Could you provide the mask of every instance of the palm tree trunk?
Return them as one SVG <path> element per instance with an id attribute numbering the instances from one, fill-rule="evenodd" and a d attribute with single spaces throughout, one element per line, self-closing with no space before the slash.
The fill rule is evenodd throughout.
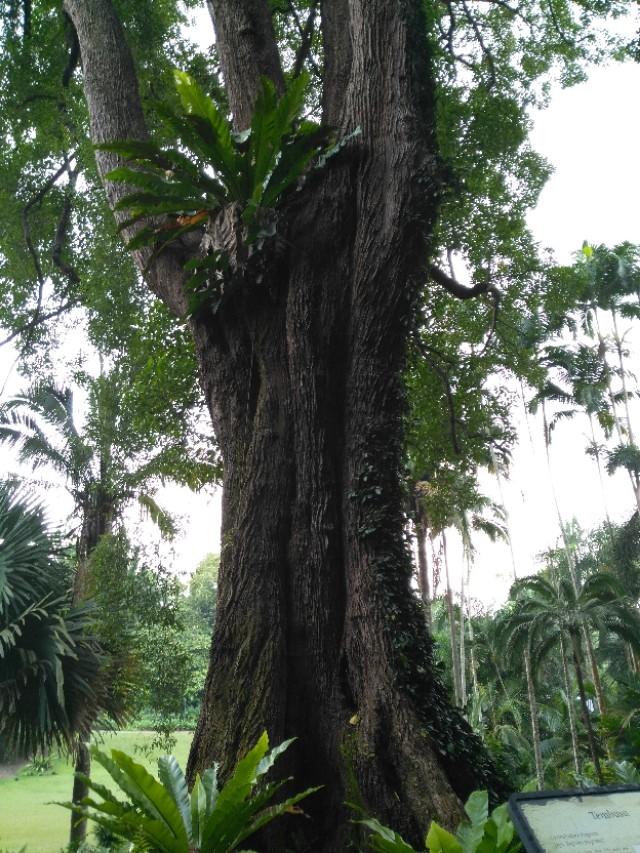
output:
<path id="1" fill-rule="evenodd" d="M 565 524 L 561 513 L 554 482 L 550 454 L 550 435 L 545 406 L 543 401 L 542 408 L 547 466 L 550 485 L 562 538 L 563 547 L 573 588 L 576 596 L 579 594 L 580 586 L 574 557 L 569 544 Z M 599 713 L 604 713 L 605 703 L 599 672 L 592 644 L 587 631 L 583 627 L 582 634 L 586 647 L 595 690 Z"/>
<path id="2" fill-rule="evenodd" d="M 622 347 L 622 340 L 619 333 L 617 318 L 617 312 L 612 308 L 610 313 L 612 317 L 614 329 L 614 340 L 620 368 L 620 375 L 623 392 L 623 401 L 627 422 L 628 435 L 630 443 L 635 445 L 635 441 L 630 412 L 629 405 L 629 395 L 627 390 L 626 377 L 626 372 L 624 364 L 624 359 Z"/>
<path id="3" fill-rule="evenodd" d="M 424 606 L 425 617 L 430 634 L 432 629 L 431 594 L 430 595 L 429 576 L 427 554 L 427 525 L 424 510 L 416 501 L 416 520 L 415 525 L 418 568 L 418 581 L 420 596 Z"/>
<path id="4" fill-rule="evenodd" d="M 461 574 L 460 607 L 459 656 L 460 660 L 460 686 L 461 703 L 464 708 L 467 703 L 466 655 L 466 635 L 465 602 L 465 594 L 464 571 Z"/>
<path id="5" fill-rule="evenodd" d="M 596 438 L 592 413 L 587 412 L 592 440 L 592 445 L 597 468 L 602 501 L 610 540 L 613 544 L 613 530 L 608 507 L 600 454 Z"/>
<path id="6" fill-rule="evenodd" d="M 628 444 L 636 446 L 629 405 L 629 393 L 627 389 L 626 376 L 622 346 L 622 340 L 619 333 L 617 318 L 617 312 L 612 308 L 610 313 L 612 317 L 614 329 L 614 340 L 619 363 L 623 395 L 623 403 L 627 422 Z M 639 513 L 640 511 L 640 479 L 637 474 L 633 474 L 629 471 L 634 488 Z"/>
<path id="7" fill-rule="evenodd" d="M 586 627 L 583 627 L 582 632 L 586 645 L 589 662 L 591 670 L 598 708 L 600 715 L 606 713 L 606 702 L 601 680 L 598 666 L 590 634 Z"/>
<path id="8" fill-rule="evenodd" d="M 637 674 L 637 669 L 636 658 L 630 643 L 626 642 L 624 645 L 627 664 L 630 673 Z"/>
<path id="9" fill-rule="evenodd" d="M 76 851 L 85 840 L 87 833 L 87 820 L 73 812 L 71 816 L 69 843 L 69 851 Z M 87 777 L 90 775 L 91 760 L 88 745 L 81 740 L 78 740 L 74 771 Z M 83 799 L 89 795 L 89 788 L 85 781 L 75 776 L 73 785 L 72 800 L 73 804 L 80 804 Z"/>
<path id="10" fill-rule="evenodd" d="M 515 555 L 511 533 L 510 517 L 507 509 L 503 491 L 502 478 L 498 461 L 493 448 L 490 448 L 490 452 L 492 463 L 496 476 L 500 498 L 500 504 L 503 511 L 508 543 L 510 552 L 513 576 L 514 581 L 518 580 Z M 533 446 L 533 439 L 529 428 L 529 434 L 531 441 Z M 524 404 L 524 391 L 522 391 L 523 397 Z"/>
<path id="11" fill-rule="evenodd" d="M 600 351 L 601 351 L 607 380 L 607 389 L 612 411 L 614 418 L 614 422 L 619 441 L 621 445 L 630 443 L 625 438 L 622 432 L 616 410 L 617 409 L 610 376 L 610 371 L 606 356 L 606 344 L 600 328 L 597 309 L 594 312 Z M 633 476 L 632 472 L 627 470 L 634 495 L 638 511 L 640 515 L 640 481 Z M 626 389 L 626 384 L 623 378 L 623 390 Z M 630 434 L 627 438 L 632 438 Z"/>
<path id="12" fill-rule="evenodd" d="M 577 633 L 571 633 L 571 637 L 574 665 L 577 680 L 583 720 L 587 734 L 591 757 L 593 762 L 597 780 L 599 785 L 605 785 L 604 780 L 597 751 L 596 743 L 591 718 L 587 704 L 582 667 L 580 659 L 580 648 L 579 637 Z"/>
<path id="13" fill-rule="evenodd" d="M 111 534 L 113 527 L 113 502 L 100 482 L 94 491 L 86 495 L 80 537 L 76 545 L 77 559 L 77 566 L 74 584 L 72 601 L 74 606 L 82 603 L 90 594 L 90 580 L 89 571 L 91 557 L 103 535 Z M 87 819 L 72 812 L 69 843 L 70 850 L 76 851 L 87 835 Z M 74 772 L 89 776 L 91 765 L 88 745 L 78 739 Z M 79 805 L 82 799 L 89 795 L 89 789 L 86 783 L 76 777 L 73 784 L 72 801 L 75 805 Z"/>
<path id="14" fill-rule="evenodd" d="M 446 538 L 446 532 L 442 531 L 443 552 L 445 569 L 446 589 L 446 596 L 451 645 L 452 667 L 454 694 L 454 699 L 457 706 L 461 706 L 461 687 L 459 651 L 457 643 L 456 628 L 448 560 L 448 552 Z"/>
<path id="15" fill-rule="evenodd" d="M 475 654 L 473 624 L 471 617 L 468 621 L 469 631 L 469 639 L 470 661 L 473 689 L 478 709 L 478 722 L 481 727 L 483 723 L 483 720 L 479 682 L 478 678 L 477 663 Z"/>
<path id="16" fill-rule="evenodd" d="M 541 744 L 537 703 L 531 668 L 530 654 L 527 648 L 523 654 L 524 659 L 528 698 L 529 707 L 531 719 L 533 747 L 536 777 L 537 786 L 538 790 L 543 790 L 544 786 L 544 772 L 541 751 Z"/>
<path id="17" fill-rule="evenodd" d="M 573 704 L 571 684 L 566 653 L 562 636 L 560 636 L 560 647 L 566 698 L 567 702 L 572 750 L 575 772 L 579 776 L 581 772 L 579 754 L 575 714 L 575 710 Z"/>

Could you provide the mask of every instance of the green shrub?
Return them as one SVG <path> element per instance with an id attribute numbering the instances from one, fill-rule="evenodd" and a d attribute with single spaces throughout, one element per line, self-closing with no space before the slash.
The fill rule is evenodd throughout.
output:
<path id="1" fill-rule="evenodd" d="M 514 832 L 514 828 L 508 816 L 506 803 L 499 806 L 489 815 L 487 791 L 474 791 L 465 804 L 465 810 L 468 819 L 461 823 L 455 835 L 453 835 L 433 821 L 425 839 L 426 850 L 430 853 L 515 853 L 523 848 Z M 415 849 L 404 841 L 397 833 L 373 819 L 368 819 L 361 822 L 374 832 L 369 841 L 370 848 L 381 853 L 419 853 Z"/>

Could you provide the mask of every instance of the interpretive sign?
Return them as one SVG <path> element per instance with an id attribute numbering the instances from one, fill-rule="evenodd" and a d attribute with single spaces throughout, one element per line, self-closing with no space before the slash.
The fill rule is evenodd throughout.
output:
<path id="1" fill-rule="evenodd" d="M 509 810 L 516 829 L 528 853 L 616 853 L 640 853 L 640 786 L 620 786 L 568 791 L 546 791 L 512 795 L 509 801 Z"/>

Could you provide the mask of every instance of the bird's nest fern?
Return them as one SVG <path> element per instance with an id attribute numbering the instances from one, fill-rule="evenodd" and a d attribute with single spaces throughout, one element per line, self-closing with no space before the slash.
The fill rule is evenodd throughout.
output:
<path id="1" fill-rule="evenodd" d="M 105 178 L 137 188 L 117 202 L 116 209 L 128 212 L 128 217 L 120 223 L 119 230 L 131 229 L 142 223 L 127 244 L 129 250 L 152 246 L 152 259 L 169 244 L 196 228 L 204 233 L 200 255 L 184 264 L 192 274 L 187 283 L 192 313 L 207 300 L 213 311 L 221 304 L 225 277 L 243 268 L 251 255 L 277 234 L 278 208 L 287 190 L 300 186 L 303 176 L 312 168 L 321 166 L 360 130 L 338 141 L 331 129 L 300 118 L 308 80 L 302 75 L 292 80 L 284 94 L 279 97 L 271 80 L 262 79 L 250 127 L 237 134 L 228 119 L 187 73 L 175 70 L 175 82 L 182 109 L 178 114 L 161 104 L 156 107 L 170 134 L 177 140 L 176 147 L 164 147 L 152 141 L 119 141 L 96 146 L 101 150 L 116 153 L 131 163 L 109 171 Z"/>

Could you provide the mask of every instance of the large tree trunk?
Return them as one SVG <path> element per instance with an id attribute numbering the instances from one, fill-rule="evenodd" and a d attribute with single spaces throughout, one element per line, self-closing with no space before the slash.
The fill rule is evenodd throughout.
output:
<path id="1" fill-rule="evenodd" d="M 343 135 L 360 126 L 362 136 L 291 199 L 279 216 L 286 251 L 262 259 L 262 284 L 247 273 L 215 316 L 204 309 L 191 320 L 201 377 L 224 462 L 222 549 L 215 630 L 204 701 L 188 765 L 189 777 L 220 759 L 225 773 L 265 728 L 274 744 L 291 735 L 299 738 L 286 757 L 297 787 L 325 785 L 305 806 L 314 819 L 285 822 L 286 843 L 267 841 L 265 849 L 343 851 L 354 829 L 344 801 L 356 802 L 417 842 L 432 817 L 451 827 L 461 816 L 460 800 L 476 787 L 497 786 L 480 742 L 447 700 L 433 672 L 431 647 L 420 608 L 410 588 L 411 562 L 404 542 L 400 474 L 402 459 L 403 372 L 406 338 L 427 254 L 426 240 L 437 213 L 438 179 L 433 137 L 432 86 L 421 0 L 339 0 L 322 4 L 325 51 L 324 115 Z M 85 86 L 95 140 L 145 136 L 137 109 L 117 105 L 138 97 L 131 60 L 109 0 L 65 0 L 82 47 Z M 218 0 L 212 4 L 229 100 L 238 126 L 247 123 L 259 73 L 274 76 L 266 0 Z M 152 288 L 178 313 L 185 307 L 181 256 L 172 249 L 161 254 L 150 276 Z M 255 68 L 232 61 L 234 39 L 256 39 Z M 100 154 L 100 169 L 110 169 L 114 159 Z M 119 190 L 108 185 L 112 203 Z M 104 84 L 115 73 L 118 86 Z"/>

